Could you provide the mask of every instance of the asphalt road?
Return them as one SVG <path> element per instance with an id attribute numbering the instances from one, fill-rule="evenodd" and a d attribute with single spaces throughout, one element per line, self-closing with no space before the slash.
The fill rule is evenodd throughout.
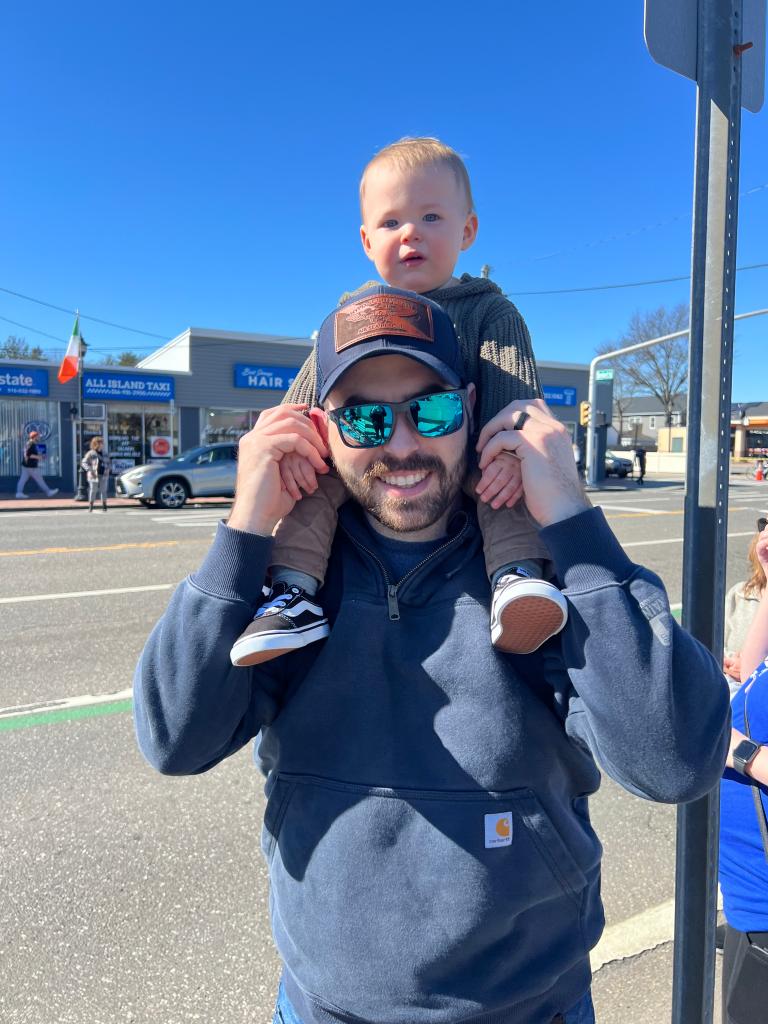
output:
<path id="1" fill-rule="evenodd" d="M 144 764 L 135 746 L 128 706 L 133 667 L 147 635 L 168 601 L 172 587 L 200 563 L 222 510 L 112 509 L 106 516 L 76 507 L 62 511 L 0 513 L 0 763 L 4 812 L 0 818 L 0 1018 L 5 1024 L 111 1024 L 128 1021 L 170 1024 L 201 1020 L 213 1024 L 269 1024 L 279 966 L 269 938 L 266 873 L 257 849 L 263 801 L 261 781 L 246 750 L 204 776 L 176 780 L 158 776 Z M 633 798 L 607 781 L 591 806 L 605 849 L 603 888 L 608 920 L 607 944 L 596 952 L 595 996 L 599 1021 L 652 1024 L 668 1018 L 670 971 L 668 914 L 673 890 L 675 811 Z M 682 486 L 657 486 L 650 480 L 643 489 L 604 491 L 594 497 L 632 557 L 665 579 L 673 605 L 681 602 Z M 768 486 L 734 480 L 730 503 L 728 585 L 744 576 L 746 546 L 758 514 L 768 509 Z"/>

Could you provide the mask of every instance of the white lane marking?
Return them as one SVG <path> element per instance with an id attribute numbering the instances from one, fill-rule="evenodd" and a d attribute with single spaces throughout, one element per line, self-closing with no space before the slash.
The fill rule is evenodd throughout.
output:
<path id="1" fill-rule="evenodd" d="M 221 520 L 222 516 L 200 516 L 193 519 L 173 518 L 152 518 L 152 522 L 167 526 L 182 527 L 189 527 L 214 525 Z"/>
<path id="2" fill-rule="evenodd" d="M 672 941 L 674 937 L 674 898 L 670 898 L 657 906 L 651 907 L 623 921 L 606 928 L 600 941 L 590 954 L 593 973 L 608 963 L 632 957 Z M 718 894 L 717 909 L 722 910 L 722 896 Z"/>
<path id="3" fill-rule="evenodd" d="M 58 710 L 89 706 L 119 701 L 132 698 L 132 687 L 128 688 L 116 692 L 99 694 L 89 694 L 66 698 L 43 701 L 32 704 L 0 708 L 0 719 L 17 718 L 48 711 Z"/>
<path id="4" fill-rule="evenodd" d="M 0 598 L 0 604 L 13 604 L 29 602 L 87 597 L 94 597 L 119 594 L 168 590 L 173 588 L 176 584 L 168 584 L 148 585 L 136 587 L 114 588 L 99 590 L 32 595 Z"/>
<path id="5" fill-rule="evenodd" d="M 648 546 L 653 545 L 683 543 L 684 538 L 680 537 L 679 538 L 644 540 L 643 541 L 627 542 L 619 542 L 623 548 L 627 548 L 641 546 Z M 727 536 L 728 539 L 746 537 L 751 537 L 756 532 L 752 530 L 753 531 L 728 533 Z"/>
<path id="6" fill-rule="evenodd" d="M 639 507 L 622 504 L 609 504 L 599 503 L 599 508 L 615 511 L 621 511 L 643 513 L 650 515 L 666 515 L 671 514 L 666 510 L 659 510 L 646 507 Z"/>

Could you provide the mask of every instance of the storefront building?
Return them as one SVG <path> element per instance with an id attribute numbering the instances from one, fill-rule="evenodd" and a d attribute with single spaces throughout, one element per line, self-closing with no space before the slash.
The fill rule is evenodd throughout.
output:
<path id="1" fill-rule="evenodd" d="M 280 402 L 312 347 L 311 339 L 190 328 L 142 361 L 135 369 L 85 366 L 82 377 L 83 449 L 95 435 L 103 437 L 116 474 L 146 462 L 163 460 L 200 444 L 237 439 L 254 425 L 260 412 Z M 13 492 L 21 469 L 21 458 L 28 431 L 37 430 L 45 459 L 41 466 L 49 485 L 70 491 L 76 489 L 77 455 L 78 379 L 60 385 L 57 378 L 58 365 L 41 362 L 0 359 L 0 493 Z M 578 403 L 587 397 L 588 368 L 581 364 L 539 363 L 544 394 L 554 415 L 567 425 L 573 437 L 578 440 Z"/>

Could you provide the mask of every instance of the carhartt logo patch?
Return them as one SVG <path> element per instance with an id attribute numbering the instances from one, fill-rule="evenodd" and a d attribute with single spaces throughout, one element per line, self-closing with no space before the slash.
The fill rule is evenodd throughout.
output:
<path id="1" fill-rule="evenodd" d="M 434 332 L 431 310 L 428 306 L 403 296 L 391 295 L 374 295 L 348 305 L 335 313 L 335 349 L 338 354 L 348 347 L 369 338 L 385 336 L 407 337 L 430 343 L 434 343 Z"/>
<path id="2" fill-rule="evenodd" d="M 512 812 L 502 812 L 501 813 L 485 815 L 485 848 L 491 848 L 511 845 L 513 833 Z"/>

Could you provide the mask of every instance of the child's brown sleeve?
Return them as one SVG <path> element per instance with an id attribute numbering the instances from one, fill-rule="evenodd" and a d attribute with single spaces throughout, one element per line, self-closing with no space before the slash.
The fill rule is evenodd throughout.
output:
<path id="1" fill-rule="evenodd" d="M 522 316 L 511 302 L 504 300 L 504 306 L 490 322 L 483 325 L 480 341 L 477 421 L 480 428 L 512 401 L 543 396 L 528 329 Z"/>

